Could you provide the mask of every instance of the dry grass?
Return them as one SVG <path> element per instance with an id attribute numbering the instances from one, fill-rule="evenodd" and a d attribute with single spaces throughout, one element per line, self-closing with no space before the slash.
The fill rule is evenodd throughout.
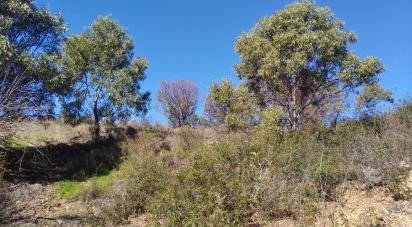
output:
<path id="1" fill-rule="evenodd" d="M 21 143 L 20 146 L 43 146 L 49 144 L 54 144 L 63 143 L 70 144 L 75 142 L 79 143 L 83 143 L 91 140 L 91 135 L 89 130 L 90 126 L 86 124 L 81 124 L 77 126 L 70 126 L 58 121 L 31 121 L 22 123 L 19 130 L 14 138 L 15 143 Z"/>

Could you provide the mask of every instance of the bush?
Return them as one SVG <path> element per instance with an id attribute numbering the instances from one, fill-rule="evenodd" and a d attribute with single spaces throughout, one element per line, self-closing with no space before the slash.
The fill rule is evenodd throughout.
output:
<path id="1" fill-rule="evenodd" d="M 207 146 L 202 146 L 195 151 L 188 154 L 188 165 L 183 168 L 179 168 L 168 181 L 164 191 L 157 194 L 154 204 L 151 207 L 151 211 L 159 218 L 166 217 L 168 224 L 173 225 L 185 226 L 190 225 L 231 225 L 245 223 L 250 216 L 252 201 L 251 193 L 255 176 L 250 150 L 238 146 L 231 143 L 222 143 L 217 145 Z"/>
<path id="2" fill-rule="evenodd" d="M 281 116 L 282 116 L 282 111 L 280 107 L 274 106 L 275 107 L 270 107 L 261 112 L 261 117 L 260 115 L 261 120 L 260 124 L 256 127 L 256 131 L 255 133 L 256 137 L 255 140 L 260 141 L 264 140 L 262 141 L 265 143 L 274 142 L 278 142 L 278 140 L 281 134 L 281 129 L 279 124 Z"/>
<path id="3" fill-rule="evenodd" d="M 400 107 L 397 109 L 396 114 L 399 119 L 401 124 L 405 125 L 406 127 L 411 128 L 412 126 L 412 98 L 410 98 L 407 100 L 402 101 Z"/>
<path id="4" fill-rule="evenodd" d="M 147 209 L 156 193 L 163 189 L 164 185 L 167 180 L 167 172 L 163 164 L 157 161 L 153 154 L 149 154 L 140 157 L 136 160 L 134 160 L 136 171 L 130 173 L 130 175 L 128 178 L 128 185 L 126 195 L 126 212 L 129 214 L 141 214 L 147 211 Z"/>

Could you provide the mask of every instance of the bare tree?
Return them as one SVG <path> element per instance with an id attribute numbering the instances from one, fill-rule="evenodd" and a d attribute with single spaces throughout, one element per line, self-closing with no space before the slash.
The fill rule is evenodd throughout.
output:
<path id="1" fill-rule="evenodd" d="M 190 81 L 179 80 L 174 82 L 170 82 L 162 81 L 159 89 L 157 93 L 157 100 L 162 107 L 164 112 L 167 116 L 171 125 L 175 127 L 179 127 L 191 124 L 192 120 L 195 115 L 195 111 L 197 107 L 199 93 L 198 88 L 196 84 Z"/>

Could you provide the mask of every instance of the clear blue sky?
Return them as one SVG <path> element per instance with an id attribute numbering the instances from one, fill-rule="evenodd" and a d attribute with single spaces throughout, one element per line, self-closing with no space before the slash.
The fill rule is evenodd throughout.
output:
<path id="1" fill-rule="evenodd" d="M 156 122 L 166 123 L 166 119 L 159 108 L 156 108 L 154 95 L 161 80 L 169 80 L 186 79 L 195 81 L 198 85 L 202 94 L 202 100 L 197 111 L 200 115 L 203 110 L 203 98 L 207 95 L 208 87 L 212 81 L 228 77 L 236 79 L 233 67 L 238 62 L 238 56 L 234 50 L 234 44 L 236 37 L 252 28 L 260 18 L 274 13 L 293 1 L 281 0 L 127 0 L 85 0 L 81 1 L 65 0 L 36 0 L 38 6 L 46 6 L 54 12 L 61 12 L 69 28 L 69 34 L 80 33 L 87 27 L 100 15 L 110 15 L 126 28 L 135 43 L 135 55 L 145 57 L 150 63 L 147 73 L 147 78 L 143 83 L 143 90 L 149 90 L 152 94 L 152 107 L 148 115 L 149 119 Z M 346 21 L 346 28 L 357 33 L 359 41 L 352 47 L 360 57 L 373 56 L 380 58 L 388 71 L 380 75 L 382 86 L 393 91 L 396 99 L 412 96 L 412 0 L 354 0 L 336 1 L 316 0 L 317 5 L 330 7 L 337 17 Z"/>

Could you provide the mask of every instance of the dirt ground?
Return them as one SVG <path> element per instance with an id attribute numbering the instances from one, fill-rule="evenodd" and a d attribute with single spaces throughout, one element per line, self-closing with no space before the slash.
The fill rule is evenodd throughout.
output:
<path id="1" fill-rule="evenodd" d="M 15 207 L 12 216 L 6 225 L 13 226 L 89 226 L 101 224 L 103 222 L 98 217 L 94 216 L 89 207 L 84 201 L 65 201 L 58 196 L 56 192 L 53 184 L 29 184 L 25 183 L 15 184 L 7 183 L 6 187 L 9 189 Z"/>

